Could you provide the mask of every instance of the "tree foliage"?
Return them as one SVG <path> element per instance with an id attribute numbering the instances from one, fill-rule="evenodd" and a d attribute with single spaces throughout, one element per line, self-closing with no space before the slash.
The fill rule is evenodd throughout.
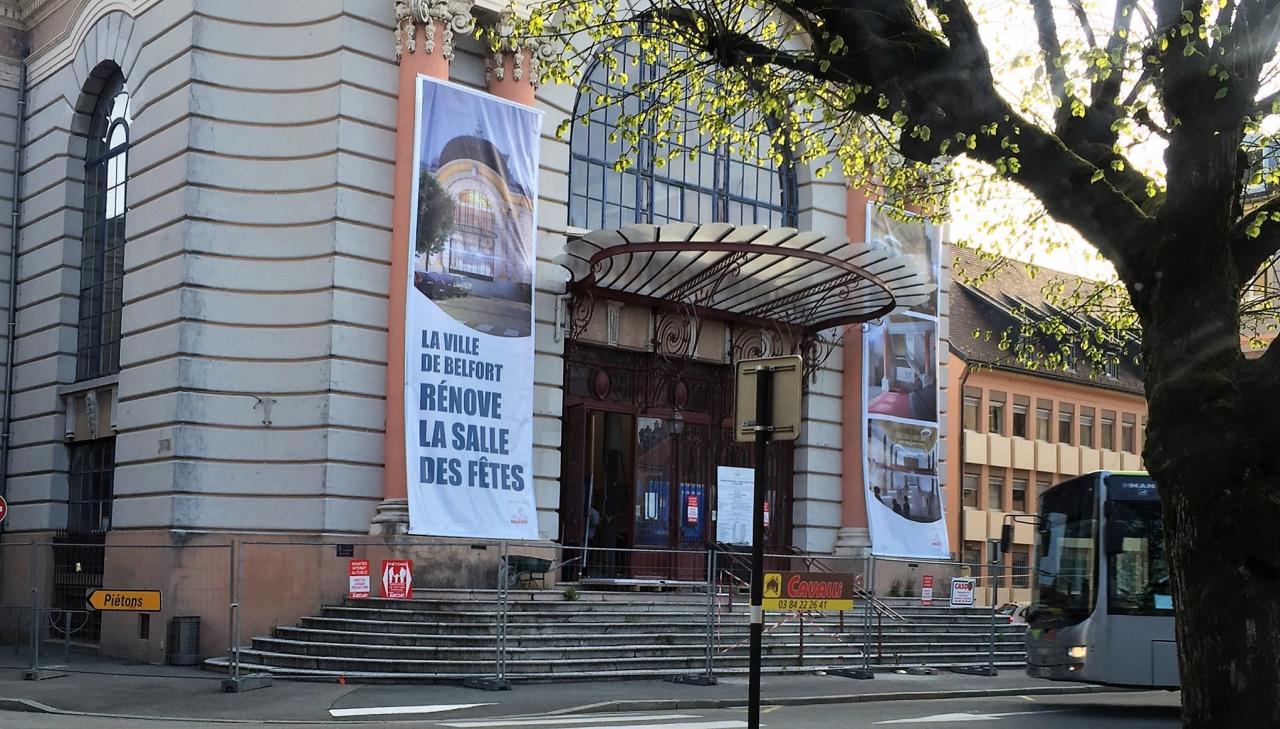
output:
<path id="1" fill-rule="evenodd" d="M 418 255 L 439 253 L 443 248 L 444 244 L 453 233 L 454 225 L 453 201 L 431 173 L 424 170 L 420 177 L 418 196 L 418 219 L 416 231 L 415 249 Z"/>

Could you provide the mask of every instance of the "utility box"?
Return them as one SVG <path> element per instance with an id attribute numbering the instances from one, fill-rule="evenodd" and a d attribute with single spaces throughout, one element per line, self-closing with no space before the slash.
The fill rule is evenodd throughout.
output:
<path id="1" fill-rule="evenodd" d="M 200 664 L 200 616 L 177 616 L 169 619 L 166 648 L 166 664 L 177 666 L 194 666 Z"/>

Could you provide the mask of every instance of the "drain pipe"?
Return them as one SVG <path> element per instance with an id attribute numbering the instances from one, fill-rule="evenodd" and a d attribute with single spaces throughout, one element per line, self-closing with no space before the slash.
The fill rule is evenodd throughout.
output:
<path id="1" fill-rule="evenodd" d="M 959 456 L 958 463 L 961 497 L 959 527 L 961 565 L 963 564 L 965 544 L 965 511 L 963 491 L 964 487 L 965 461 L 966 451 L 965 446 L 964 409 L 965 397 L 964 392 L 968 378 L 972 371 L 970 361 L 966 359 L 959 382 L 961 411 L 960 409 Z"/>
<path id="2" fill-rule="evenodd" d="M 22 203 L 22 167 L 25 156 L 25 121 L 28 98 L 28 68 L 24 52 L 24 58 L 20 65 L 17 111 L 17 126 L 14 156 L 13 183 L 13 199 L 10 223 L 11 227 L 7 337 L 3 393 L 5 399 L 3 411 L 0 421 L 0 497 L 7 497 L 10 455 L 11 451 L 12 397 L 14 378 L 14 360 L 16 345 L 16 308 L 18 300 L 18 266 Z M 0 523 L 0 532 L 5 531 L 6 521 Z"/>

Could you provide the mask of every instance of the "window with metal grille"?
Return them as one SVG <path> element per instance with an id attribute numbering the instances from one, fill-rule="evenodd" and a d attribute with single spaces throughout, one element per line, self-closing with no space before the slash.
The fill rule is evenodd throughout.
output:
<path id="1" fill-rule="evenodd" d="M 790 163 L 774 164 L 767 118 L 749 113 L 734 121 L 738 128 L 755 135 L 757 147 L 751 151 L 709 139 L 698 130 L 698 111 L 690 106 L 689 93 L 675 98 L 660 97 L 665 65 L 641 59 L 637 43 L 625 43 L 616 50 L 617 68 L 611 71 L 605 63 L 597 62 L 589 72 L 576 102 L 575 116 L 586 121 L 573 127 L 571 140 L 569 225 L 585 229 L 614 228 L 637 223 L 697 222 L 725 222 L 737 225 L 794 226 L 796 218 L 796 180 Z M 629 149 L 620 120 L 656 103 L 671 108 L 674 125 L 683 130 L 663 149 L 653 141 L 657 129 L 644 130 L 624 170 L 614 165 Z M 637 93 L 620 79 L 637 79 L 643 92 Z M 623 99 L 622 104 L 597 104 L 600 98 Z"/>
<path id="2" fill-rule="evenodd" d="M 119 372 L 122 296 L 127 198 L 130 102 L 122 75 L 118 71 L 105 85 L 100 95 L 91 121 L 85 161 L 85 182 L 76 378 L 81 381 Z"/>
<path id="3" fill-rule="evenodd" d="M 70 458 L 68 511 L 67 530 L 73 533 L 104 532 L 110 529 L 112 511 L 115 438 L 108 438 L 74 443 L 68 447 Z"/>

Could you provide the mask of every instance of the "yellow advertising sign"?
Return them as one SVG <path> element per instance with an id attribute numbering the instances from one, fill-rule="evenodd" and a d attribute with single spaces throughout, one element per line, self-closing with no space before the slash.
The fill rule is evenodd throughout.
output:
<path id="1" fill-rule="evenodd" d="M 159 612 L 161 608 L 161 592 L 157 590 L 122 590 L 96 589 L 87 596 L 86 600 L 95 610 L 102 611 Z"/>
<path id="2" fill-rule="evenodd" d="M 829 611 L 852 610 L 854 605 L 855 577 L 850 574 L 831 573 L 767 572 L 764 576 L 762 603 L 764 609 L 779 611 Z"/>

